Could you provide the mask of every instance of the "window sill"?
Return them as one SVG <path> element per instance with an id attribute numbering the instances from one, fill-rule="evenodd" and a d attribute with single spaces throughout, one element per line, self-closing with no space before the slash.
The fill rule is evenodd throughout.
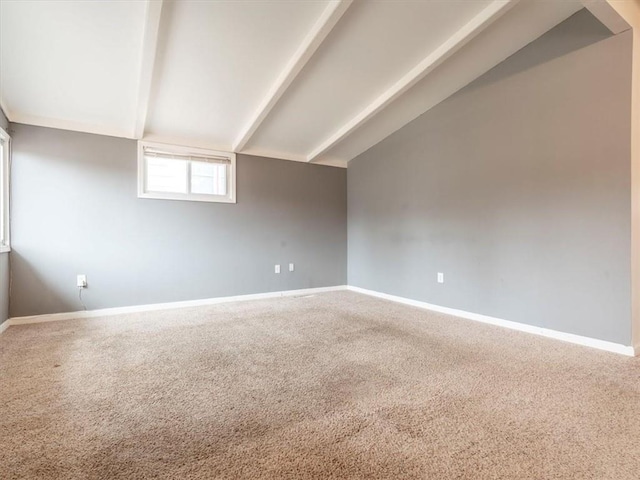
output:
<path id="1" fill-rule="evenodd" d="M 9 253 L 11 251 L 11 247 L 9 246 L 0 246 L 0 254 L 5 253 Z"/>
<path id="2" fill-rule="evenodd" d="M 236 202 L 235 196 L 220 196 L 196 194 L 182 194 L 160 193 L 143 192 L 138 194 L 138 198 L 165 200 L 193 201 L 198 202 L 221 203 L 231 203 L 235 204 Z"/>

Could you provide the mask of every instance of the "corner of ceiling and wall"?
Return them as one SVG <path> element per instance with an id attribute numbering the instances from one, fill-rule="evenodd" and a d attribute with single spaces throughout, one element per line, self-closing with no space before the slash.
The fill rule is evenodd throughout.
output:
<path id="1" fill-rule="evenodd" d="M 52 6 L 46 2 L 4 2 L 1 8 L 0 105 L 12 122 L 129 138 L 151 140 L 340 167 L 478 77 L 582 8 L 582 0 L 543 2 L 524 0 L 483 0 L 475 2 L 366 2 L 359 0 L 321 0 L 295 3 L 276 1 L 248 7 L 244 2 L 178 2 L 171 0 L 147 0 L 143 2 L 90 2 L 81 6 Z M 20 51 L 32 51 L 29 63 L 21 58 Z M 116 20 L 120 26 L 117 33 L 109 26 Z M 12 48 L 13 42 L 23 45 L 22 49 Z M 91 21 L 76 22 L 78 15 Z"/>

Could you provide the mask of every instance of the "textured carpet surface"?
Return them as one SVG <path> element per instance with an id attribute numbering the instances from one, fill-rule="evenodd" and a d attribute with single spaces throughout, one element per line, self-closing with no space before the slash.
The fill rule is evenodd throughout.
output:
<path id="1" fill-rule="evenodd" d="M 7 479 L 269 478 L 582 479 L 640 479 L 640 364 L 638 360 L 433 313 L 348 292 L 337 292 L 308 297 L 288 298 L 10 327 L 0 338 L 0 478 Z"/>

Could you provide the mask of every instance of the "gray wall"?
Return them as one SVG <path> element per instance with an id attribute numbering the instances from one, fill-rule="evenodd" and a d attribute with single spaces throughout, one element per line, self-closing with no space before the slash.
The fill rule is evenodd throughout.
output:
<path id="1" fill-rule="evenodd" d="M 9 285 L 10 281 L 9 262 L 9 253 L 0 253 L 0 324 L 8 318 L 9 306 Z M 9 129 L 9 122 L 3 111 L 0 108 L 0 127 L 7 132 Z"/>
<path id="2" fill-rule="evenodd" d="M 6 116 L 2 110 L 0 108 L 0 128 L 1 128 L 6 131 L 8 130 L 9 124 L 8 120 Z"/>
<path id="3" fill-rule="evenodd" d="M 79 310 L 75 274 L 87 274 L 89 287 L 83 295 L 87 308 L 92 309 L 346 284 L 346 169 L 239 155 L 237 162 L 237 204 L 226 204 L 140 199 L 136 197 L 136 141 L 14 124 L 13 145 L 13 209 L 12 252 L 13 286 L 10 316 L 19 316 Z M 282 274 L 273 274 L 276 263 L 282 264 Z M 295 262 L 295 273 L 288 272 L 288 262 Z"/>
<path id="4" fill-rule="evenodd" d="M 2 253 L 0 256 L 0 324 L 4 322 L 9 316 L 9 287 L 10 289 L 9 253 Z"/>
<path id="5" fill-rule="evenodd" d="M 631 341 L 630 296 L 630 153 L 631 31 L 612 38 L 590 14 L 583 10 L 510 58 L 467 87 L 349 163 L 348 176 L 349 284 L 457 309 L 630 345 Z M 445 284 L 436 283 L 437 272 L 444 272 Z"/>

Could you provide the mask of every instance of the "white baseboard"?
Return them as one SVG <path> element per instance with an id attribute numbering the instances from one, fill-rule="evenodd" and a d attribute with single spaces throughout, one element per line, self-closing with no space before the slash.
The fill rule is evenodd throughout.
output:
<path id="1" fill-rule="evenodd" d="M 353 286 L 347 286 L 348 290 L 375 297 L 424 309 L 493 325 L 538 335 L 571 343 L 629 356 L 635 356 L 637 350 L 633 347 L 602 340 L 572 334 L 501 319 L 493 317 L 418 301 Z"/>
<path id="2" fill-rule="evenodd" d="M 0 332 L 11 326 L 75 319 L 83 319 L 131 313 L 175 309 L 189 307 L 212 305 L 233 302 L 266 299 L 281 297 L 301 296 L 334 291 L 346 290 L 348 286 L 342 285 L 341 286 L 323 287 L 242 295 L 165 303 L 131 306 L 100 309 L 92 310 L 18 317 L 11 318 L 0 325 Z"/>
<path id="3" fill-rule="evenodd" d="M 266 299 L 281 297 L 309 295 L 319 293 L 347 290 L 395 302 L 462 318 L 520 331 L 628 356 L 635 356 L 635 352 L 640 353 L 640 349 L 615 343 L 515 322 L 441 306 L 353 286 L 340 285 L 342 286 L 323 287 L 223 297 L 166 303 L 121 307 L 20 317 L 11 318 L 0 324 L 0 334 L 11 326 L 75 319 L 83 319 L 108 316 L 120 314 L 175 309 L 180 308 L 211 305 L 233 302 Z"/>

